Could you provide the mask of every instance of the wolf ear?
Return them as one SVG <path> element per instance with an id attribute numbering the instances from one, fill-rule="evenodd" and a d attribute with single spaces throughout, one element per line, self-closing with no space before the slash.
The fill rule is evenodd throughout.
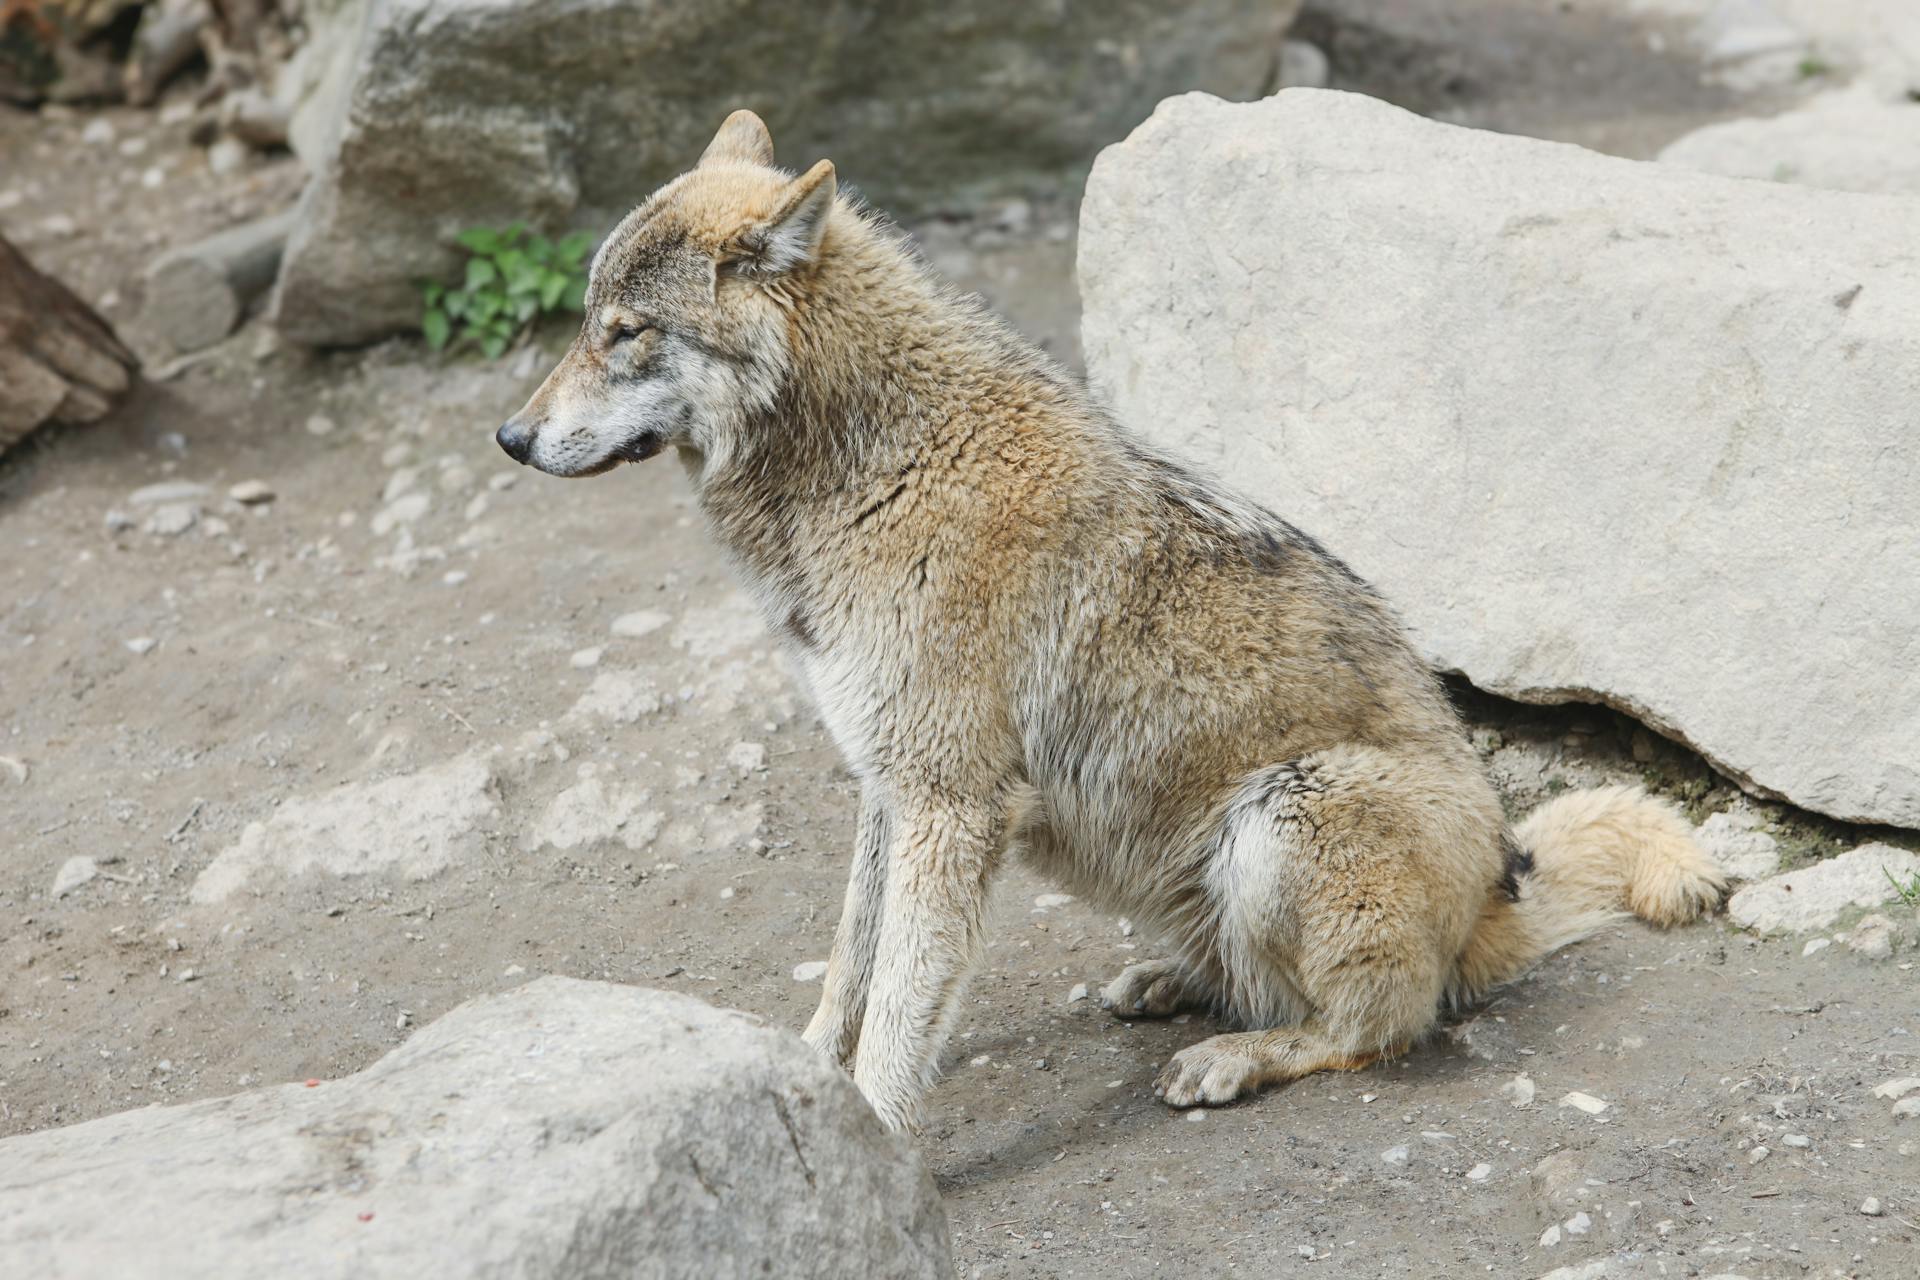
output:
<path id="1" fill-rule="evenodd" d="M 717 163 L 737 162 L 754 163 L 770 167 L 774 164 L 774 146 L 769 132 L 763 121 L 752 111 L 741 109 L 730 114 L 700 157 L 698 164 L 702 166 Z"/>
<path id="2" fill-rule="evenodd" d="M 838 189 L 833 163 L 823 159 L 787 186 L 773 212 L 741 233 L 737 241 L 740 252 L 733 265 L 746 273 L 760 275 L 783 275 L 816 260 Z"/>

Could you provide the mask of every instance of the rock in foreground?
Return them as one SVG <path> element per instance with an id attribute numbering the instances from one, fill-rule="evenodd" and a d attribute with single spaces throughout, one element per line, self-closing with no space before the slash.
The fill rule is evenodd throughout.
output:
<path id="1" fill-rule="evenodd" d="M 1920 873 L 1920 855 L 1880 843 L 1871 843 L 1819 863 L 1748 886 L 1735 893 L 1728 903 L 1728 916 L 1738 925 L 1761 932 L 1801 932 L 1828 927 L 1851 909 L 1872 907 L 1894 902 L 1900 896 L 1897 886 L 1910 884 Z"/>
<path id="2" fill-rule="evenodd" d="M 1393 601 L 1433 664 L 1516 700 L 1605 702 L 1685 742 L 1751 788 L 1842 819 L 1920 826 L 1920 612 L 1912 606 L 1920 542 L 1920 434 L 1908 429 L 1920 392 L 1920 272 L 1913 201 L 1730 180 L 1428 121 L 1367 97 L 1301 89 L 1243 106 L 1192 95 L 1172 100 L 1096 163 L 1083 208 L 1079 274 L 1086 302 L 1084 345 L 1092 376 L 1135 430 L 1222 473 L 1330 546 Z"/>
<path id="3" fill-rule="evenodd" d="M 795 1038 L 681 995 L 551 977 L 458 1007 L 362 1073 L 309 1088 L 294 1084 L 189 1105 L 141 1110 L 0 1142 L 0 1250 L 9 1274 L 39 1276 L 566 1277 L 943 1277 L 951 1274 L 945 1218 L 930 1178 L 908 1143 L 885 1134 L 850 1082 Z"/>

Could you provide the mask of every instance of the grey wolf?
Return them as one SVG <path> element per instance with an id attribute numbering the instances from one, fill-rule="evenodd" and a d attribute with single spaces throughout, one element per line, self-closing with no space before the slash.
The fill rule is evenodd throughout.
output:
<path id="1" fill-rule="evenodd" d="M 1156 1088 L 1173 1107 L 1222 1104 L 1265 1085 L 1404 1052 L 1439 1019 L 1626 911 L 1665 926 L 1711 911 L 1726 883 L 1675 811 L 1633 788 L 1564 794 L 1511 828 L 1454 711 L 1382 598 L 1305 532 L 1142 445 L 1042 353 L 931 275 L 887 222 L 838 193 L 832 164 L 784 172 L 757 116 L 729 117 L 694 168 L 657 191 L 612 232 L 593 261 L 583 327 L 556 369 L 497 437 L 510 456 L 556 476 L 589 476 L 670 450 L 861 785 L 857 845 L 821 1000 L 804 1039 L 844 1067 L 889 1127 L 912 1126 L 981 936 L 989 886 L 1009 855 L 1153 932 L 1166 957 L 1128 967 L 1105 988 L 1103 1003 L 1125 1018 L 1204 1008 L 1236 1027 L 1176 1053 Z"/>

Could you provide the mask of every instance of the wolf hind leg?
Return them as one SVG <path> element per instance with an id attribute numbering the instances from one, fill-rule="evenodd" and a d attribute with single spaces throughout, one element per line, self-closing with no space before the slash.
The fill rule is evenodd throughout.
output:
<path id="1" fill-rule="evenodd" d="M 1492 791 L 1446 768 L 1372 747 L 1340 747 L 1256 772 L 1245 781 L 1227 811 L 1209 868 L 1209 891 L 1217 910 L 1216 947 L 1223 980 L 1221 1003 L 1230 1017 L 1250 1030 L 1215 1037 L 1177 1053 L 1160 1077 L 1158 1092 L 1171 1106 L 1218 1105 L 1250 1091 L 1322 1070 L 1357 1068 L 1404 1051 L 1434 1026 L 1449 972 L 1498 873 L 1502 819 Z"/>

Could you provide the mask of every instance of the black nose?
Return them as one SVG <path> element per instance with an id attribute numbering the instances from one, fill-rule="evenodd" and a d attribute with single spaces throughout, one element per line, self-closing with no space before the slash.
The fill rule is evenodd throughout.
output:
<path id="1" fill-rule="evenodd" d="M 504 451 L 517 462 L 525 464 L 530 454 L 533 440 L 533 431 L 517 416 L 503 424 L 496 433 L 496 441 Z"/>

